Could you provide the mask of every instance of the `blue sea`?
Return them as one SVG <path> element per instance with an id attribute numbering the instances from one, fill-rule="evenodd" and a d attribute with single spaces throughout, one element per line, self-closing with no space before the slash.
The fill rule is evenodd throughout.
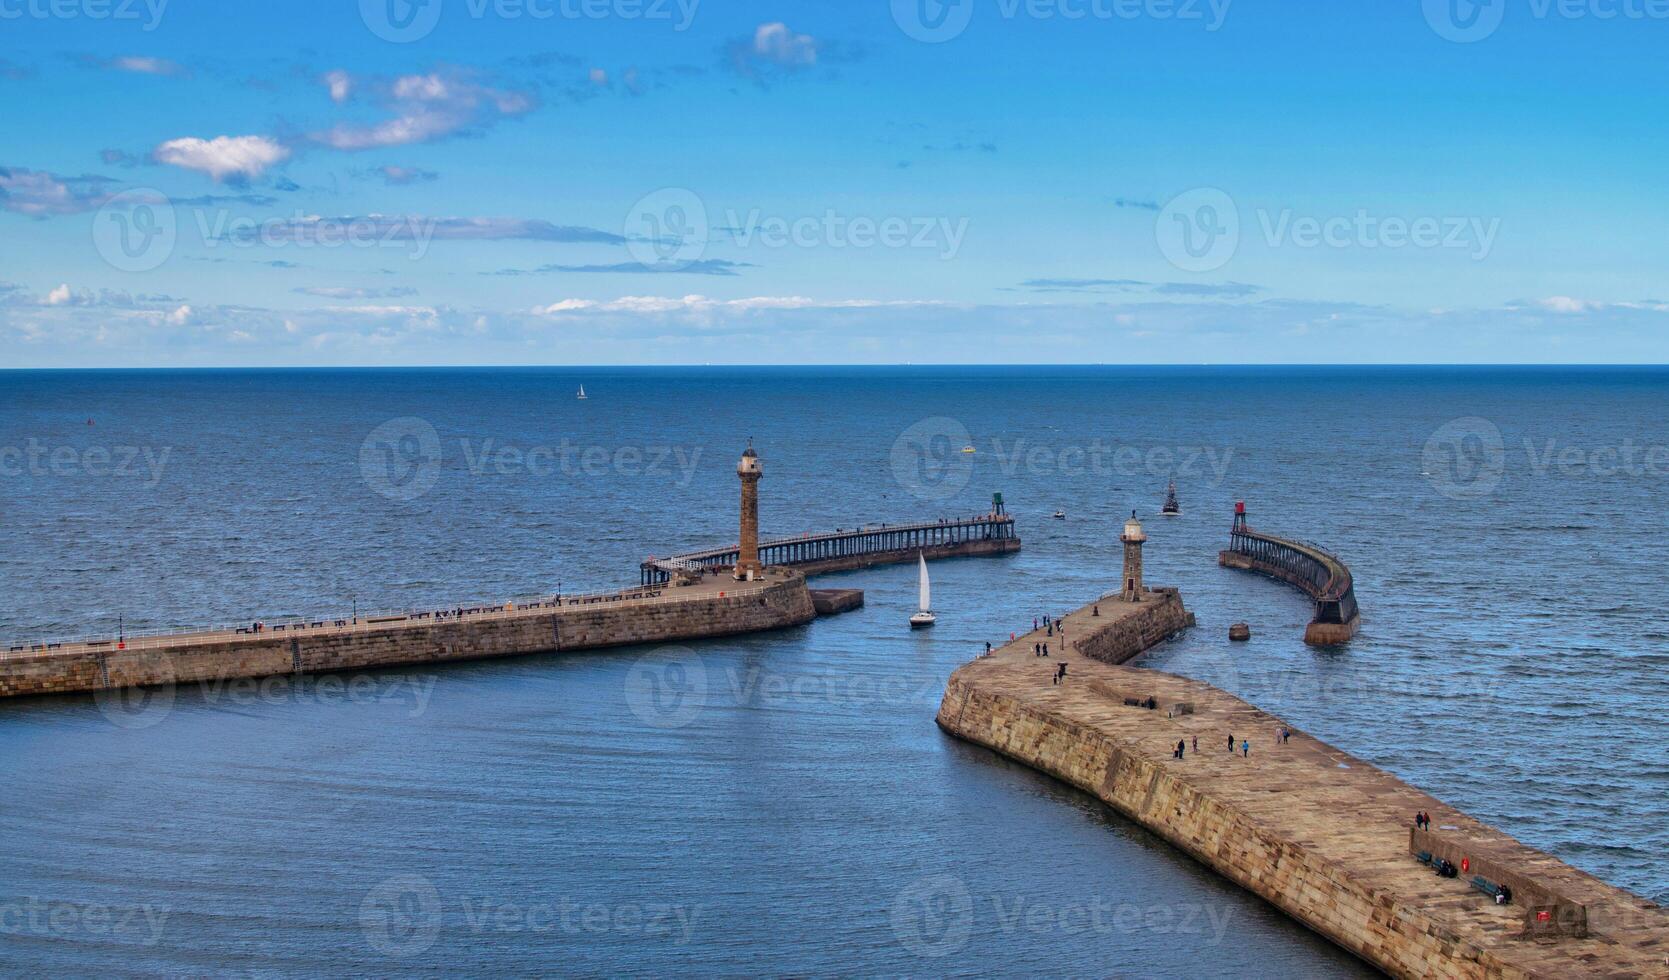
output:
<path id="1" fill-rule="evenodd" d="M 1079 792 L 941 733 L 932 722 L 946 676 L 985 645 L 1117 587 L 1120 524 L 1133 510 L 1146 522 L 1149 583 L 1179 586 L 1200 625 L 1142 662 L 1214 682 L 1606 881 L 1669 902 L 1669 625 L 1664 513 L 1669 503 L 1669 371 L 1655 368 L 901 368 L 0 371 L 0 642 L 113 633 L 599 589 L 635 581 L 642 559 L 735 540 L 738 456 L 750 439 L 764 461 L 760 516 L 766 535 L 985 512 L 1000 492 L 1025 544 L 1018 555 L 934 564 L 935 630 L 911 633 L 916 569 L 905 565 L 825 577 L 867 593 L 863 610 L 790 631 L 694 643 L 247 684 L 189 685 L 139 696 L 37 698 L 0 703 L 0 970 L 8 974 L 1136 975 L 1366 976 L 1356 961 Z M 1363 632 L 1341 649 L 1304 647 L 1308 602 L 1291 588 L 1216 566 L 1237 499 L 1257 527 L 1328 546 L 1354 569 Z M 1185 514 L 1156 515 L 1172 479 Z M 1254 640 L 1230 646 L 1226 626 L 1244 620 Z"/>

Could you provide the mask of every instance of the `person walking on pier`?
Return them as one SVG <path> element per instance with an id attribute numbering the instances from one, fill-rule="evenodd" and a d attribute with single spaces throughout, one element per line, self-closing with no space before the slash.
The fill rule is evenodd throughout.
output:
<path id="1" fill-rule="evenodd" d="M 1192 738 L 1192 751 L 1197 755 L 1199 751 L 1198 742 L 1198 736 L 1194 735 Z"/>
<path id="2" fill-rule="evenodd" d="M 1179 740 L 1176 750 L 1176 759 L 1183 759 L 1185 754 L 1186 744 L 1184 740 Z"/>
<path id="3" fill-rule="evenodd" d="M 1241 748 L 1243 757 L 1249 757 L 1249 741 L 1243 739 L 1241 742 Z"/>
<path id="4" fill-rule="evenodd" d="M 1235 740 L 1232 732 L 1228 734 L 1227 744 L 1228 742 L 1228 750 L 1232 753 L 1235 747 Z"/>

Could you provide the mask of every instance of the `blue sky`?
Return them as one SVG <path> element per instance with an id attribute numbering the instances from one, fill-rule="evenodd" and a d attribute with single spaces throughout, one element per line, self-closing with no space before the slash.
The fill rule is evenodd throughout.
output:
<path id="1" fill-rule="evenodd" d="M 703 0 L 400 0 L 265 5 L 174 0 L 0 0 L 0 361 L 10 366 L 931 362 L 1664 362 L 1669 213 L 1664 91 L 1669 5 L 1661 0 L 1431 0 L 1415 3 L 1164 0 L 892 0 L 727 4 Z"/>

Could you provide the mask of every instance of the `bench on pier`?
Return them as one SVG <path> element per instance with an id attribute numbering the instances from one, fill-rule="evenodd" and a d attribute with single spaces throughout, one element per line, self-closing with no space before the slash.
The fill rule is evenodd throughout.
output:
<path id="1" fill-rule="evenodd" d="M 1476 890 L 1495 900 L 1505 887 L 1489 880 L 1480 875 L 1475 875 L 1470 880 L 1469 884 Z M 1499 901 L 1498 904 L 1507 904 L 1511 902 L 1511 889 L 1506 889 L 1505 901 Z"/>

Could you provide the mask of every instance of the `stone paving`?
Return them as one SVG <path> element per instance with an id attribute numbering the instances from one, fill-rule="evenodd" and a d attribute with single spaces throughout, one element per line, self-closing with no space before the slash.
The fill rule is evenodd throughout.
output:
<path id="1" fill-rule="evenodd" d="M 1241 811 L 1257 825 L 1380 892 L 1390 904 L 1422 910 L 1457 936 L 1531 976 L 1669 976 L 1669 913 L 1643 898 L 1614 887 L 1527 846 L 1268 713 L 1203 683 L 1165 673 L 1093 661 L 1077 653 L 1075 641 L 1139 610 L 1114 598 L 1101 600 L 1099 618 L 1088 605 L 1064 618 L 1065 639 L 1034 630 L 960 669 L 955 678 L 976 690 L 998 692 L 1068 723 L 1108 736 L 1123 750 L 1174 775 L 1205 796 Z M 1523 906 L 1499 906 L 1462 879 L 1440 878 L 1410 855 L 1407 841 L 1415 812 L 1428 811 L 1438 832 L 1462 840 L 1590 910 L 1589 938 L 1521 939 Z M 1156 698 L 1157 711 L 1125 706 L 1124 698 Z M 1034 657 L 1033 644 L 1049 642 L 1050 658 Z M 1067 678 L 1057 685 L 1052 678 L 1059 663 L 1068 664 Z M 1192 705 L 1193 713 L 1166 717 L 1180 704 Z M 1183 759 L 1172 757 L 1179 739 L 1188 743 Z M 1281 744 L 1275 735 L 1284 726 L 1291 739 Z M 1241 755 L 1240 740 L 1250 742 L 1250 755 Z"/>

